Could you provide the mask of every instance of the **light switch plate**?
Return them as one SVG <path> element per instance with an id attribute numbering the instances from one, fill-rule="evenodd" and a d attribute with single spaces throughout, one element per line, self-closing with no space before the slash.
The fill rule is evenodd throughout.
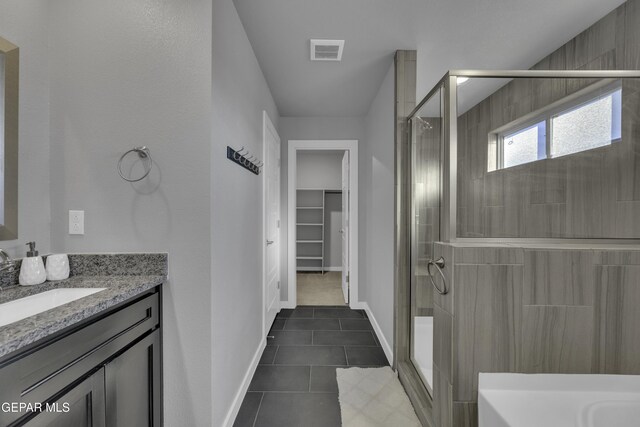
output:
<path id="1" fill-rule="evenodd" d="M 69 235 L 84 235 L 84 210 L 69 210 Z"/>

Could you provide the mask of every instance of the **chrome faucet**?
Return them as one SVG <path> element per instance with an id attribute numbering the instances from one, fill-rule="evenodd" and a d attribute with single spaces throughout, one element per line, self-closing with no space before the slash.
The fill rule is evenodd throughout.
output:
<path id="1" fill-rule="evenodd" d="M 4 250 L 0 249 L 0 272 L 5 271 L 13 272 L 15 265 L 14 261 L 11 258 Z"/>

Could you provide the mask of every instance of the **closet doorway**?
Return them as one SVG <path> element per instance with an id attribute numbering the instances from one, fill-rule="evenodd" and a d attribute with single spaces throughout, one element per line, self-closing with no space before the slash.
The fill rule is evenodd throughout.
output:
<path id="1" fill-rule="evenodd" d="M 343 141 L 289 141 L 288 162 L 288 297 L 287 306 L 294 307 L 300 305 L 325 305 L 329 306 L 348 305 L 353 308 L 357 302 L 357 255 L 357 140 Z"/>

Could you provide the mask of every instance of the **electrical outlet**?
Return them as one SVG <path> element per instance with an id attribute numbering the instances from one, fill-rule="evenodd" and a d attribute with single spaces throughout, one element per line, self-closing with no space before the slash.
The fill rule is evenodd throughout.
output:
<path id="1" fill-rule="evenodd" d="M 80 210 L 69 210 L 69 234 L 74 235 L 84 235 L 84 211 Z"/>

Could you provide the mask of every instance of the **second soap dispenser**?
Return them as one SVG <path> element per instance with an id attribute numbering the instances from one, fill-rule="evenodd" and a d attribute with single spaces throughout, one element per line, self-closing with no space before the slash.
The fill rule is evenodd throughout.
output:
<path id="1" fill-rule="evenodd" d="M 38 256 L 38 252 L 35 248 L 36 242 L 28 242 L 29 250 L 27 253 L 27 257 L 22 260 L 19 278 L 19 284 L 25 286 L 41 284 L 46 281 L 46 272 L 42 257 Z"/>

